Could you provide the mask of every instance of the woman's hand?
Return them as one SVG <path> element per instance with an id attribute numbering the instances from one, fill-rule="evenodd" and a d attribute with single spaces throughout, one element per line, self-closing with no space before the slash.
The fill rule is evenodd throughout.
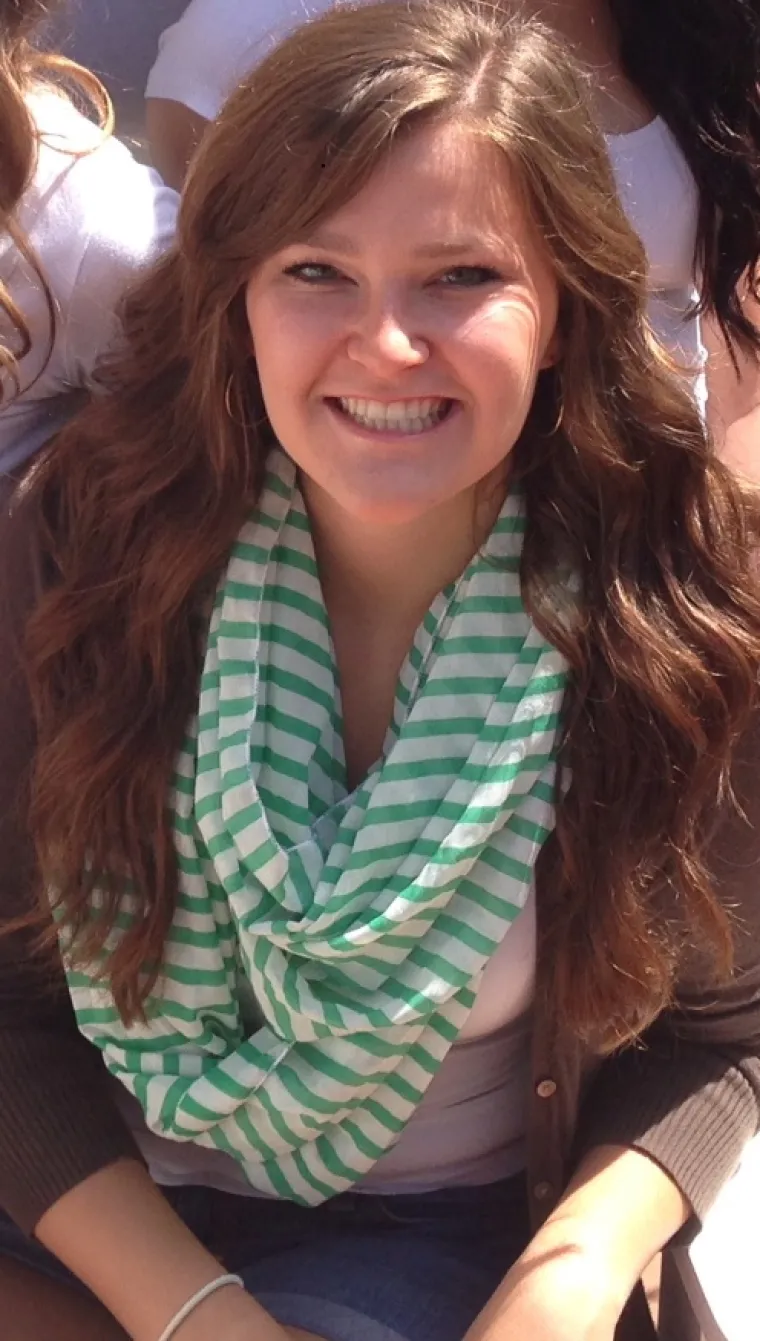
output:
<path id="1" fill-rule="evenodd" d="M 508 1274 L 502 1286 L 467 1334 L 465 1341 L 543 1341 L 613 1341 L 615 1328 L 624 1304 L 607 1285 L 603 1263 L 583 1250 L 561 1249 L 533 1252 L 533 1246 Z"/>
<path id="2" fill-rule="evenodd" d="M 595 1149 L 586 1157 L 559 1205 L 546 1221 L 467 1334 L 465 1341 L 606 1341 L 613 1341 L 615 1328 L 628 1299 L 646 1267 L 689 1217 L 690 1208 L 675 1183 L 659 1166 L 638 1150 L 612 1147 Z"/>

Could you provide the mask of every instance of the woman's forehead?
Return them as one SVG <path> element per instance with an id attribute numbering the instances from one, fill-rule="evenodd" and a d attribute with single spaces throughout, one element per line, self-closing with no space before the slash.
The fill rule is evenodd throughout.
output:
<path id="1" fill-rule="evenodd" d="M 434 249 L 438 253 L 512 239 L 512 245 L 524 243 L 535 230 L 526 210 L 523 188 L 503 151 L 485 137 L 453 122 L 425 126 L 398 140 L 384 154 L 358 192 L 333 211 L 328 211 L 309 231 L 307 241 L 347 253 L 359 250 L 368 239 L 390 234 L 405 239 L 410 249 Z"/>

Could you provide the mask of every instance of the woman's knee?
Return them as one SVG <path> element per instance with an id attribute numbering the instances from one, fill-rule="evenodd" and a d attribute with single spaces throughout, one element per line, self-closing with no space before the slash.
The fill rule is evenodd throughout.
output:
<path id="1" fill-rule="evenodd" d="M 38 1341 L 42 1338 L 53 1338 L 57 1341 L 127 1341 L 126 1335 L 113 1318 L 95 1301 L 71 1288 L 9 1258 L 0 1257 L 0 1315 L 3 1319 L 2 1330 L 3 1341 Z"/>

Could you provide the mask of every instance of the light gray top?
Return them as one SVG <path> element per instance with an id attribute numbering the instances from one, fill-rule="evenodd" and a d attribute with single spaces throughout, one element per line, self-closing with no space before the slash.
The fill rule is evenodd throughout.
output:
<path id="1" fill-rule="evenodd" d="M 127 287 L 173 239 L 178 199 L 152 170 L 136 162 L 126 147 L 113 138 L 103 139 L 99 130 L 62 97 L 53 92 L 40 92 L 29 99 L 40 135 L 36 172 L 18 208 L 18 222 L 31 245 L 51 292 L 56 314 L 52 343 L 48 307 L 40 278 L 7 235 L 0 235 L 0 278 L 24 317 L 31 336 L 32 349 L 20 365 L 21 392 L 14 396 L 11 380 L 2 382 L 6 400 L 0 406 L 0 475 L 19 468 L 61 425 L 79 400 L 76 393 L 91 385 L 97 360 L 112 344 L 118 332 L 117 305 Z M 0 339 L 16 343 L 6 319 L 0 314 Z"/>

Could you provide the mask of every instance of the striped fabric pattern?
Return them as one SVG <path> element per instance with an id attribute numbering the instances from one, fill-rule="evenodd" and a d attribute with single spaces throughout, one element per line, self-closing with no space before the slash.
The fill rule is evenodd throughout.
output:
<path id="1" fill-rule="evenodd" d="M 435 598 L 401 671 L 383 756 L 356 791 L 346 790 L 339 685 L 306 512 L 289 459 L 274 452 L 259 510 L 240 535 L 216 596 L 196 713 L 179 758 L 172 801 L 181 886 L 161 979 L 144 1025 L 125 1028 L 97 974 L 70 968 L 69 985 L 80 1028 L 103 1052 L 108 1069 L 138 1098 L 156 1134 L 223 1150 L 238 1160 L 254 1190 L 312 1205 L 354 1185 L 397 1139 L 447 1054 L 471 1009 L 483 969 L 525 904 L 537 854 L 553 825 L 554 756 L 567 666 L 529 620 L 520 598 L 519 565 L 524 524 L 519 498 L 509 498 L 487 543 L 459 580 Z"/>

